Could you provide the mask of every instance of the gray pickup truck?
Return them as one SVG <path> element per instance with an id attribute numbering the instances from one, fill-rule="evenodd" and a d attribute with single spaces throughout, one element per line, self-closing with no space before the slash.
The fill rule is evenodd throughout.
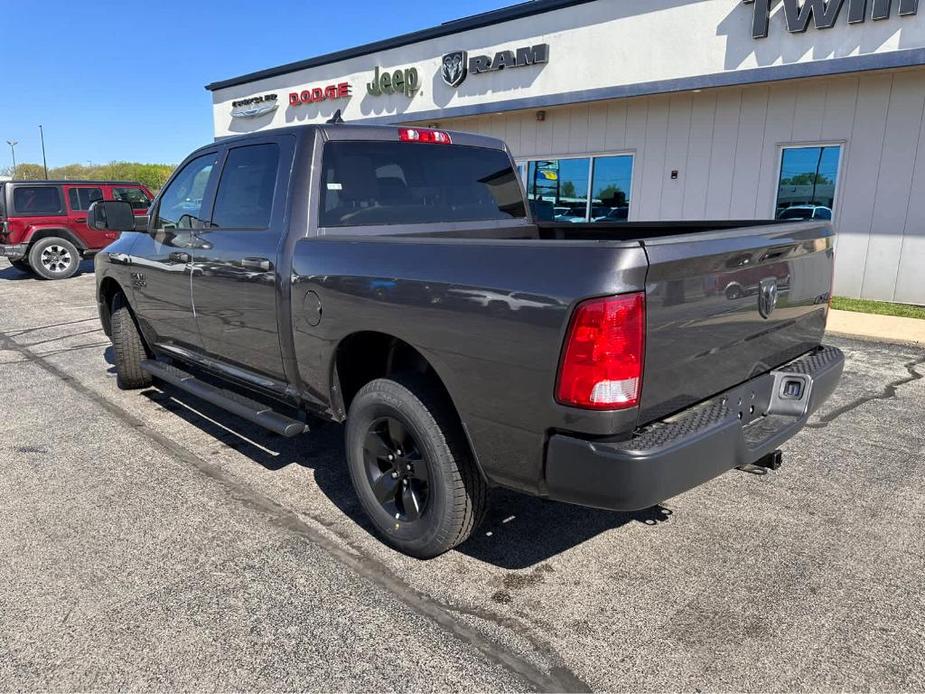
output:
<path id="1" fill-rule="evenodd" d="M 147 387 L 156 378 L 287 437 L 302 434 L 317 417 L 346 423 L 346 463 L 362 507 L 385 542 L 416 557 L 433 557 L 464 541 L 480 522 L 491 486 L 604 509 L 633 510 L 649 507 L 738 466 L 779 466 L 779 449 L 834 390 L 843 368 L 842 352 L 822 345 L 833 276 L 833 230 L 827 222 L 534 223 L 509 151 L 501 141 L 473 135 L 414 128 L 332 125 L 295 127 L 221 140 L 199 149 L 182 163 L 153 203 L 146 228 L 124 234 L 95 258 L 101 323 L 114 342 L 118 383 L 123 388 Z M 131 208 L 120 201 L 100 201 L 89 211 L 90 223 L 99 230 L 132 230 Z"/>

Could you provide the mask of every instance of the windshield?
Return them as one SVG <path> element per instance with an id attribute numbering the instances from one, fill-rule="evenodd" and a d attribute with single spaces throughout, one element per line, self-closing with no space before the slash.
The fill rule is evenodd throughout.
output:
<path id="1" fill-rule="evenodd" d="M 324 151 L 321 196 L 320 227 L 334 227 L 523 219 L 527 216 L 521 187 L 508 155 L 502 150 L 466 146 L 395 142 L 344 141 L 327 143 Z"/>

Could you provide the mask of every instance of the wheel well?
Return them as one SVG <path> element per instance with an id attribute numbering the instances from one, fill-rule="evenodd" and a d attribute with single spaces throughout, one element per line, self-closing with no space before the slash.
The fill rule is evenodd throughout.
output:
<path id="1" fill-rule="evenodd" d="M 335 414 L 339 419 L 344 419 L 354 397 L 363 386 L 373 380 L 399 373 L 415 373 L 435 386 L 447 404 L 468 446 L 480 475 L 487 480 L 477 455 L 453 401 L 441 378 L 423 355 L 411 345 L 393 336 L 376 332 L 361 332 L 349 336 L 340 343 L 336 353 L 332 383 L 332 401 Z"/>
<path id="2" fill-rule="evenodd" d="M 61 229 L 47 228 L 36 230 L 28 239 L 29 246 L 42 239 L 52 237 L 62 238 L 67 240 L 74 244 L 78 251 L 82 253 L 86 250 L 86 245 L 68 229 L 60 228 Z"/>
<path id="3" fill-rule="evenodd" d="M 334 402 L 345 414 L 357 392 L 370 381 L 397 373 L 415 373 L 435 382 L 449 398 L 444 385 L 432 367 L 423 355 L 408 343 L 389 335 L 376 332 L 361 332 L 349 336 L 340 343 L 336 354 L 334 380 Z"/>
<path id="4" fill-rule="evenodd" d="M 101 320 L 106 335 L 111 336 L 111 317 L 113 299 L 119 293 L 124 293 L 121 287 L 116 280 L 110 277 L 106 277 L 101 282 L 98 295 L 101 308 L 106 309 L 100 311 Z"/>

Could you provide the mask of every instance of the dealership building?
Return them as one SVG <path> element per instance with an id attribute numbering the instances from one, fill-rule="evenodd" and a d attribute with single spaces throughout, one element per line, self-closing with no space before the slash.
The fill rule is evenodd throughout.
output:
<path id="1" fill-rule="evenodd" d="M 916 0 L 536 0 L 397 37 L 211 84 L 215 137 L 330 120 L 338 110 L 347 123 L 411 124 L 480 133 L 505 139 L 519 165 L 528 194 L 542 214 L 562 221 L 793 218 L 833 219 L 838 232 L 836 294 L 925 305 L 925 30 L 925 11 L 919 14 Z"/>

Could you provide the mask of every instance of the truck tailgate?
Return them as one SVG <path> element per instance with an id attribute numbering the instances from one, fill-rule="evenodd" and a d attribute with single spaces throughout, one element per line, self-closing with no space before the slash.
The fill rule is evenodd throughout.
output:
<path id="1" fill-rule="evenodd" d="M 639 425 L 660 419 L 786 363 L 819 345 L 824 334 L 834 265 L 834 233 L 828 224 L 801 223 L 751 227 L 644 240 L 650 266 L 646 282 L 647 338 Z"/>

